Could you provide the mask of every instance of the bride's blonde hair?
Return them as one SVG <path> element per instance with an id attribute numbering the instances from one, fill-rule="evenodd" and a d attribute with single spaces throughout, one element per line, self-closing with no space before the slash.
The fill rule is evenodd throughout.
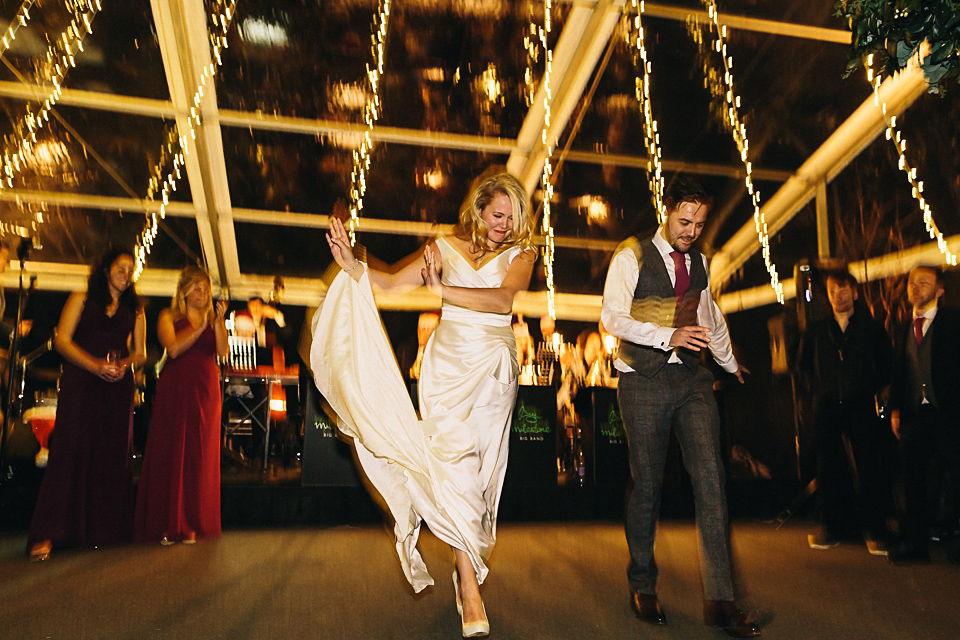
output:
<path id="1" fill-rule="evenodd" d="M 529 198 L 524 188 L 516 178 L 508 173 L 502 172 L 491 175 L 482 174 L 478 179 L 469 197 L 461 209 L 458 223 L 454 230 L 455 235 L 469 239 L 473 248 L 479 252 L 487 251 L 486 239 L 489 229 L 480 214 L 497 194 L 503 194 L 510 200 L 513 212 L 513 229 L 500 246 L 504 248 L 513 246 L 530 247 L 533 241 L 533 230 L 534 224 L 531 214 Z"/>

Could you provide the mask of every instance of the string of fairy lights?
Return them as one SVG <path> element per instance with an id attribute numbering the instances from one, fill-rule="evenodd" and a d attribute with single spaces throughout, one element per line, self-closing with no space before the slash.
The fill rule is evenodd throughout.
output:
<path id="1" fill-rule="evenodd" d="M 196 129 L 202 123 L 200 106 L 208 83 L 222 63 L 222 52 L 228 45 L 227 34 L 235 14 L 236 0 L 218 0 L 210 15 L 213 26 L 209 33 L 213 62 L 203 66 L 187 118 L 188 132 L 179 136 L 174 125 L 167 135 L 148 184 L 145 200 L 162 200 L 158 210 L 146 214 L 147 220 L 136 246 L 137 275 L 141 274 L 158 232 L 158 220 L 164 218 L 171 193 L 176 190 L 190 143 L 196 140 Z M 746 127 L 739 114 L 740 98 L 733 90 L 733 59 L 725 44 L 726 26 L 721 26 L 715 0 L 701 0 L 707 10 L 710 38 L 708 49 L 700 22 L 688 21 L 691 33 L 703 50 L 704 82 L 712 94 L 725 100 L 722 117 L 733 138 L 745 168 L 744 182 L 753 204 L 755 229 L 762 248 L 763 260 L 779 303 L 784 301 L 782 284 L 771 258 L 768 228 L 760 204 L 760 195 L 753 183 Z M 42 67 L 46 72 L 45 84 L 52 87 L 35 114 L 29 108 L 5 144 L 0 172 L 0 188 L 12 187 L 14 178 L 26 165 L 25 159 L 61 96 L 65 76 L 76 64 L 75 55 L 83 50 L 83 39 L 92 32 L 93 19 L 102 8 L 101 0 L 74 0 L 65 3 L 74 15 L 69 26 L 48 47 Z M 552 52 L 549 48 L 552 0 L 545 1 L 542 27 L 535 24 L 531 2 L 529 31 L 523 42 L 528 56 L 524 90 L 529 104 L 533 99 L 533 70 L 543 51 L 544 71 L 542 80 L 544 115 L 541 138 L 547 152 L 541 176 L 543 210 L 542 229 L 545 243 L 544 258 L 549 316 L 556 317 L 553 267 L 555 252 L 551 205 L 554 193 L 552 156 L 554 147 L 548 136 L 551 119 L 552 87 Z M 371 133 L 381 113 L 380 82 L 383 71 L 391 0 L 380 0 L 371 37 L 373 64 L 366 67 L 370 92 L 364 112 L 366 128 L 360 148 L 354 152 L 351 178 L 350 235 L 353 242 L 366 190 L 366 174 L 370 167 L 372 143 Z M 635 16 L 625 38 L 633 49 L 636 69 L 635 94 L 643 113 L 648 179 L 658 218 L 663 216 L 664 177 L 657 122 L 653 117 L 650 95 L 651 63 L 647 54 L 642 16 L 645 8 L 644 0 L 630 0 Z M 958 264 L 958 255 L 950 251 L 945 238 L 935 223 L 931 207 L 923 195 L 923 183 L 906 159 L 906 141 L 896 126 L 896 116 L 887 113 L 887 104 L 879 99 L 880 75 L 872 70 L 873 56 L 869 55 L 865 66 L 876 104 L 887 121 L 886 138 L 893 142 L 899 157 L 898 168 L 904 172 L 922 212 L 925 227 L 949 266 Z M 20 27 L 26 26 L 37 0 L 25 0 L 0 39 L 0 56 L 12 46 Z M 719 54 L 723 63 L 722 72 L 713 65 L 712 54 Z"/>
<path id="2" fill-rule="evenodd" d="M 551 207 L 554 194 L 552 156 L 555 142 L 549 138 L 549 131 L 551 120 L 552 91 L 551 83 L 552 71 L 552 52 L 549 47 L 549 40 L 552 28 L 552 0 L 545 0 L 543 26 L 535 25 L 533 17 L 532 3 L 528 5 L 528 13 L 530 20 L 528 31 L 529 35 L 525 40 L 527 51 L 527 68 L 525 73 L 528 95 L 531 90 L 534 64 L 539 60 L 539 52 L 543 51 L 544 69 L 542 81 L 544 114 L 541 132 L 541 143 L 546 147 L 546 155 L 542 169 L 540 182 L 543 207 L 541 229 L 544 239 L 544 265 L 548 315 L 552 318 L 556 318 L 554 271 L 555 241 Z"/>
<path id="3" fill-rule="evenodd" d="M 191 143 L 196 141 L 196 130 L 202 124 L 201 105 L 208 80 L 212 79 L 222 64 L 222 50 L 228 47 L 227 34 L 236 12 L 236 0 L 218 0 L 208 17 L 213 24 L 208 30 L 213 62 L 204 65 L 190 104 L 190 112 L 186 121 L 187 131 L 180 135 L 174 122 L 168 128 L 158 161 L 154 166 L 144 200 L 155 202 L 159 194 L 160 204 L 159 210 L 145 212 L 146 219 L 143 230 L 139 236 L 134 249 L 135 263 L 134 277 L 138 278 L 143 271 L 159 230 L 159 220 L 164 219 L 170 196 L 177 187 L 177 181 L 182 178 L 181 168 L 185 167 L 185 159 Z"/>
<path id="4" fill-rule="evenodd" d="M 636 15 L 632 21 L 632 29 L 627 28 L 625 38 L 633 50 L 635 68 L 643 71 L 635 76 L 635 91 L 636 99 L 640 103 L 643 116 L 643 127 L 646 151 L 648 156 L 647 177 L 658 221 L 662 223 L 665 216 L 663 201 L 664 185 L 662 158 L 656 121 L 653 117 L 650 95 L 650 76 L 652 65 L 648 58 L 645 43 L 645 34 L 642 22 L 642 15 L 645 9 L 645 1 L 631 0 L 633 11 Z M 628 16 L 627 20 L 628 28 L 631 22 Z"/>
<path id="5" fill-rule="evenodd" d="M 866 77 L 872 88 L 874 97 L 874 103 L 881 111 L 887 123 L 885 134 L 886 139 L 892 142 L 898 154 L 898 168 L 903 171 L 912 187 L 912 195 L 917 201 L 922 212 L 925 227 L 931 239 L 936 240 L 939 251 L 943 256 L 946 264 L 953 266 L 958 265 L 958 256 L 949 250 L 946 240 L 934 221 L 932 209 L 923 195 L 923 181 L 918 180 L 916 168 L 910 166 L 906 158 L 906 141 L 901 132 L 896 127 L 896 115 L 888 114 L 887 103 L 880 99 L 879 89 L 881 84 L 881 75 L 873 71 L 873 53 L 867 56 L 866 66 Z"/>
<path id="6" fill-rule="evenodd" d="M 534 75 L 534 69 L 540 59 L 540 47 L 539 28 L 535 20 L 535 8 L 533 0 L 528 0 L 527 9 L 528 27 L 523 39 L 524 46 L 526 53 L 526 66 L 524 76 L 524 96 L 527 107 L 533 106 L 535 100 L 536 86 Z"/>
<path id="7" fill-rule="evenodd" d="M 381 112 L 380 93 L 380 79 L 383 73 L 386 50 L 386 40 L 390 11 L 390 0 L 379 0 L 378 10 L 374 20 L 371 41 L 373 57 L 373 66 L 367 65 L 366 77 L 369 89 L 369 95 L 364 110 L 364 121 L 366 126 L 360 148 L 352 153 L 353 165 L 351 177 L 348 233 L 352 244 L 355 243 L 355 236 L 363 206 L 363 199 L 367 189 L 366 175 L 371 163 L 372 132 Z"/>
<path id="8" fill-rule="evenodd" d="M 0 56 L 3 56 L 16 39 L 16 35 L 21 26 L 25 26 L 30 18 L 29 12 L 35 3 L 35 0 L 25 0 L 9 24 L 7 29 L 2 37 L 0 49 Z"/>
<path id="9" fill-rule="evenodd" d="M 0 41 L 0 58 L 4 55 L 13 44 L 20 27 L 25 27 L 30 19 L 30 10 L 35 3 L 35 0 L 25 0 L 9 24 Z M 26 235 L 26 229 L 21 226 L 5 221 L 0 221 L 0 231 L 3 234 L 9 234 L 21 236 Z M 0 189 L 4 186 L 3 181 L 0 181 Z"/>
<path id="10" fill-rule="evenodd" d="M 688 26 L 691 34 L 701 48 L 705 85 L 715 97 L 722 97 L 724 103 L 722 121 L 729 130 L 740 154 L 741 160 L 745 168 L 745 186 L 752 199 L 755 228 L 762 250 L 762 257 L 778 302 L 784 304 L 783 286 L 771 257 L 768 228 L 763 211 L 760 206 L 760 194 L 753 184 L 752 173 L 752 164 L 748 158 L 749 144 L 746 127 L 739 114 L 740 98 L 734 91 L 733 58 L 728 52 L 726 42 L 726 26 L 719 25 L 719 13 L 714 0 L 701 0 L 707 9 L 711 38 L 708 49 L 704 47 L 705 43 L 701 23 L 694 19 L 688 20 Z M 714 65 L 712 59 L 714 53 L 719 54 L 723 62 L 722 74 Z"/>
<path id="11" fill-rule="evenodd" d="M 14 177 L 27 166 L 26 158 L 37 141 L 37 135 L 50 119 L 50 114 L 63 92 L 62 84 L 68 70 L 76 66 L 75 54 L 83 51 L 83 39 L 92 32 L 92 21 L 101 8 L 100 0 L 88 0 L 67 3 L 74 16 L 66 29 L 48 47 L 36 79 L 39 85 L 40 76 L 44 76 L 44 84 L 52 87 L 43 99 L 40 109 L 34 114 L 28 105 L 25 115 L 14 125 L 14 134 L 8 138 L 9 143 L 4 146 L 0 179 L 0 188 L 12 188 Z M 18 22 L 24 25 L 28 16 L 21 13 Z"/>

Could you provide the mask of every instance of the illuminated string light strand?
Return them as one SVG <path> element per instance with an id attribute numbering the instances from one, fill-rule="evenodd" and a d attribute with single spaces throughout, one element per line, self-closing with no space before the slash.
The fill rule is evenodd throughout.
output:
<path id="1" fill-rule="evenodd" d="M 138 278 L 145 267 L 147 257 L 150 253 L 159 230 L 159 219 L 165 218 L 165 211 L 171 193 L 176 190 L 177 180 L 182 178 L 181 169 L 184 165 L 188 146 L 185 137 L 177 136 L 176 125 L 168 128 L 160 159 L 156 164 L 148 184 L 145 200 L 153 203 L 159 193 L 161 200 L 159 211 L 145 211 L 146 222 L 134 249 L 135 263 L 134 277 Z M 172 167 L 164 178 L 164 170 L 172 162 Z"/>
<path id="2" fill-rule="evenodd" d="M 633 28 L 626 31 L 625 38 L 627 42 L 634 50 L 634 64 L 636 69 L 642 69 L 642 73 L 637 74 L 635 80 L 635 96 L 641 106 L 644 122 L 643 126 L 646 150 L 648 155 L 647 176 L 652 199 L 659 222 L 663 222 L 665 216 L 663 203 L 664 187 L 662 156 L 657 128 L 657 121 L 653 118 L 650 97 L 650 73 L 653 67 L 648 58 L 644 40 L 645 33 L 641 17 L 645 9 L 645 3 L 641 1 L 631 0 L 633 10 L 636 14 L 632 21 L 628 19 L 628 25 L 632 22 Z"/>
<path id="3" fill-rule="evenodd" d="M 5 31 L 0 42 L 0 56 L 3 56 L 12 45 L 20 28 L 26 25 L 30 18 L 29 12 L 35 3 L 35 0 L 24 0 L 24 1 Z"/>
<path id="4" fill-rule="evenodd" d="M 538 28 L 540 47 L 544 53 L 545 68 L 542 81 L 544 92 L 544 115 L 540 141 L 546 148 L 546 155 L 541 176 L 541 187 L 543 207 L 542 232 L 544 237 L 544 265 L 547 294 L 547 308 L 549 316 L 556 319 L 554 273 L 555 241 L 551 207 L 554 193 L 552 157 L 553 153 L 553 141 L 547 137 L 551 122 L 552 89 L 551 85 L 552 69 L 552 52 L 549 48 L 549 39 L 552 27 L 551 15 L 552 9 L 552 0 L 545 0 L 543 28 Z"/>
<path id="5" fill-rule="evenodd" d="M 369 88 L 369 97 L 364 109 L 364 120 L 366 127 L 359 150 L 353 152 L 353 168 L 351 173 L 349 233 L 351 244 L 355 244 L 355 236 L 363 206 L 363 199 L 367 189 L 366 175 L 371 163 L 372 132 L 381 112 L 380 92 L 380 79 L 383 73 L 386 48 L 386 39 L 390 13 L 390 0 L 379 0 L 378 12 L 374 19 L 371 41 L 374 62 L 372 67 L 368 64 L 366 77 Z"/>
<path id="6" fill-rule="evenodd" d="M 100 0 L 91 0 L 83 2 L 74 2 L 68 6 L 74 11 L 75 15 L 70 24 L 47 49 L 42 68 L 36 75 L 36 83 L 41 85 L 40 76 L 45 75 L 45 84 L 54 86 L 42 101 L 42 105 L 35 115 L 28 105 L 26 115 L 15 125 L 15 134 L 8 139 L 9 143 L 4 149 L 0 179 L 0 189 L 13 186 L 13 178 L 26 167 L 25 159 L 37 141 L 37 134 L 50 119 L 50 114 L 62 94 L 63 88 L 62 84 L 69 69 L 76 66 L 75 54 L 83 51 L 83 39 L 92 32 L 92 21 L 101 8 Z"/>
<path id="7" fill-rule="evenodd" d="M 17 33 L 22 26 L 26 26 L 30 18 L 30 10 L 35 3 L 35 0 L 25 0 L 9 24 L 0 41 L 0 56 L 5 55 L 15 40 Z M 23 226 L 3 221 L 0 221 L 0 231 L 3 235 L 10 234 L 22 237 L 29 236 L 29 229 Z M 4 182 L 0 181 L 0 188 Z"/>
<path id="8" fill-rule="evenodd" d="M 882 80 L 879 74 L 875 73 L 872 68 L 873 60 L 873 53 L 867 56 L 866 77 L 872 88 L 874 96 L 874 103 L 881 111 L 887 123 L 885 134 L 886 139 L 892 142 L 898 153 L 898 168 L 903 171 L 912 187 L 912 195 L 917 201 L 922 212 L 925 227 L 931 239 L 936 240 L 939 251 L 943 256 L 946 264 L 953 266 L 958 265 L 958 256 L 949 250 L 946 240 L 933 219 L 933 213 L 923 194 L 923 181 L 918 180 L 916 168 L 910 166 L 906 158 L 906 141 L 900 131 L 896 129 L 896 116 L 888 114 L 886 102 L 880 99 L 879 90 Z"/>
<path id="9" fill-rule="evenodd" d="M 687 23 L 691 28 L 691 34 L 701 47 L 704 67 L 704 83 L 715 97 L 722 97 L 724 104 L 722 116 L 723 121 L 730 131 L 745 169 L 745 185 L 751 197 L 754 210 L 753 216 L 757 235 L 762 249 L 763 260 L 779 304 L 784 302 L 783 286 L 771 257 L 768 228 L 763 211 L 760 206 L 760 193 L 754 186 L 752 178 L 752 164 L 748 158 L 749 145 L 746 128 L 739 115 L 740 97 L 734 93 L 733 62 L 732 55 L 728 54 L 726 42 L 726 26 L 719 25 L 719 14 L 714 0 L 701 0 L 707 9 L 710 27 L 711 39 L 710 47 L 704 50 L 704 42 L 699 23 Z M 719 54 L 723 62 L 723 74 L 714 67 L 711 59 L 713 53 Z"/>
<path id="10" fill-rule="evenodd" d="M 228 47 L 227 35 L 236 13 L 236 0 L 228 2 L 220 0 L 208 15 L 213 28 L 208 28 L 208 32 L 213 60 L 209 65 L 204 65 L 191 102 L 190 113 L 187 119 L 187 132 L 180 136 L 175 124 L 169 125 L 158 161 L 149 180 L 145 200 L 153 202 L 160 197 L 160 206 L 158 211 L 145 211 L 146 222 L 134 249 L 136 263 L 134 277 L 138 278 L 146 266 L 146 262 L 159 231 L 159 220 L 164 219 L 170 196 L 177 189 L 177 181 L 182 179 L 182 172 L 191 142 L 196 142 L 196 129 L 202 124 L 201 105 L 208 80 L 212 79 L 222 64 L 222 50 Z"/>
<path id="11" fill-rule="evenodd" d="M 528 28 L 523 40 L 526 53 L 526 67 L 524 77 L 524 94 L 526 105 L 529 107 L 534 104 L 536 89 L 536 85 L 534 79 L 534 69 L 535 65 L 539 64 L 540 56 L 540 47 L 539 28 L 534 19 L 535 14 L 533 0 L 528 0 L 527 4 L 528 24 Z"/>

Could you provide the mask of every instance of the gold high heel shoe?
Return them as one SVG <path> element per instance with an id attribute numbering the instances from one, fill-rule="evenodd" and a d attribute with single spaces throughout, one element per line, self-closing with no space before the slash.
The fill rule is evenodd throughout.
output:
<path id="1" fill-rule="evenodd" d="M 485 637 L 489 635 L 490 627 L 485 609 L 485 605 L 482 603 L 484 618 L 485 619 L 468 623 L 463 620 L 463 606 L 460 591 L 459 576 L 458 571 L 455 567 L 453 574 L 453 580 L 455 592 L 457 610 L 461 617 L 462 633 L 463 638 Z"/>

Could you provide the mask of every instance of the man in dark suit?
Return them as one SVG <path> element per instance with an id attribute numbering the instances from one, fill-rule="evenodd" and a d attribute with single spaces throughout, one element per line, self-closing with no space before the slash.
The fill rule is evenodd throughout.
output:
<path id="1" fill-rule="evenodd" d="M 667 621 L 656 596 L 658 572 L 653 552 L 670 428 L 675 430 L 693 486 L 701 550 L 705 623 L 736 637 L 757 637 L 761 633 L 735 602 L 724 489 L 725 472 L 720 447 L 720 419 L 713 392 L 713 376 L 700 362 L 700 350 L 709 348 L 720 366 L 743 382 L 744 369 L 735 360 L 725 321 L 711 296 L 706 258 L 691 247 L 700 234 L 711 202 L 699 183 L 677 177 L 665 199 L 667 218 L 652 238 L 626 240 L 613 255 L 604 288 L 601 321 L 610 333 L 621 339 L 615 367 L 619 370 L 618 399 L 626 433 L 634 486 L 627 505 L 626 534 L 631 560 L 627 574 L 631 592 L 631 603 L 638 617 L 647 622 L 661 625 Z"/>
<path id="2" fill-rule="evenodd" d="M 797 369 L 815 399 L 815 452 L 817 460 L 817 494 L 820 507 L 820 530 L 807 538 L 812 549 L 829 549 L 853 532 L 847 531 L 850 513 L 855 511 L 860 534 L 864 537 L 868 551 L 874 555 L 887 555 L 886 509 L 889 495 L 888 474 L 884 466 L 884 452 L 892 438 L 876 413 L 876 396 L 884 391 L 890 381 L 892 350 L 890 340 L 882 325 L 872 318 L 868 310 L 857 306 L 857 280 L 848 272 L 844 270 L 827 273 L 826 290 L 833 314 L 810 325 L 803 337 L 798 351 Z M 845 489 L 851 477 L 856 479 L 854 501 L 848 500 Z"/>
<path id="3" fill-rule="evenodd" d="M 913 308 L 913 321 L 908 331 L 904 332 L 897 353 L 891 397 L 892 427 L 900 443 L 904 506 L 901 524 L 901 543 L 889 553 L 891 562 L 926 562 L 930 559 L 928 544 L 930 528 L 933 522 L 933 502 L 928 494 L 929 478 L 934 468 L 956 483 L 960 473 L 960 312 L 938 305 L 944 292 L 943 273 L 939 267 L 919 266 L 910 271 L 907 288 L 908 300 Z M 947 509 L 956 518 L 956 504 L 946 504 Z M 948 502 L 955 502 L 956 496 L 947 490 Z"/>

